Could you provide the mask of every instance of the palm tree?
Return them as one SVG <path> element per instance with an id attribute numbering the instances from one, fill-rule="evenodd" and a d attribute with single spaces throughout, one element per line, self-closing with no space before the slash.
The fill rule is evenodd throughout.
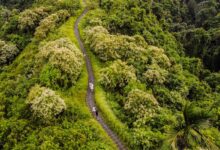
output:
<path id="1" fill-rule="evenodd" d="M 175 128 L 173 133 L 171 135 L 168 140 L 167 140 L 173 150 L 183 150 L 188 148 L 191 149 L 204 149 L 202 148 L 213 150 L 219 150 L 219 148 L 214 144 L 210 138 L 203 134 L 202 129 L 209 127 L 209 120 L 211 117 L 210 109 L 207 111 L 197 106 L 192 103 L 187 103 L 184 108 L 183 113 L 183 121 Z"/>

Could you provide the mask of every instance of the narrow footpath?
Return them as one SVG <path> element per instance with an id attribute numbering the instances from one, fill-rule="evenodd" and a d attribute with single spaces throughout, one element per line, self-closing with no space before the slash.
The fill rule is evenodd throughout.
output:
<path id="1" fill-rule="evenodd" d="M 75 35 L 77 39 L 80 46 L 81 51 L 82 50 L 86 64 L 88 76 L 88 81 L 87 94 L 86 101 L 91 113 L 92 113 L 94 117 L 100 124 L 109 136 L 114 141 L 117 146 L 119 150 L 126 150 L 125 146 L 123 144 L 118 137 L 108 126 L 104 121 L 100 114 L 99 114 L 97 118 L 92 112 L 92 108 L 94 107 L 98 108 L 97 107 L 94 100 L 94 90 L 91 90 L 89 86 L 89 84 L 93 84 L 95 87 L 95 80 L 93 71 L 90 59 L 87 54 L 86 50 L 82 41 L 80 37 L 79 28 L 78 30 L 78 25 L 81 20 L 86 14 L 89 11 L 88 8 L 85 8 L 85 9 L 83 12 L 76 21 L 74 27 L 74 29 Z"/>

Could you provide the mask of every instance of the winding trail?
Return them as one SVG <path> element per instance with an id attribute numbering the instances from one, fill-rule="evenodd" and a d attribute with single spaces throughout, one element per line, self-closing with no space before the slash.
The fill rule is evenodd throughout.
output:
<path id="1" fill-rule="evenodd" d="M 93 71 L 92 66 L 90 59 L 87 54 L 86 50 L 82 41 L 80 37 L 79 28 L 78 30 L 78 25 L 81 20 L 86 14 L 89 10 L 90 9 L 86 8 L 85 9 L 83 12 L 76 21 L 74 27 L 74 29 L 75 35 L 77 39 L 80 46 L 81 51 L 82 50 L 86 64 L 88 76 L 88 81 L 87 94 L 86 101 L 91 113 L 92 113 L 94 118 L 98 121 L 105 131 L 109 136 L 114 141 L 117 146 L 119 150 L 126 150 L 125 146 L 123 144 L 118 137 L 108 126 L 104 121 L 100 114 L 99 114 L 97 118 L 92 112 L 92 107 L 96 107 L 97 109 L 94 99 L 94 90 L 92 91 L 89 86 L 89 83 L 93 83 L 91 84 L 95 85 L 95 80 Z"/>

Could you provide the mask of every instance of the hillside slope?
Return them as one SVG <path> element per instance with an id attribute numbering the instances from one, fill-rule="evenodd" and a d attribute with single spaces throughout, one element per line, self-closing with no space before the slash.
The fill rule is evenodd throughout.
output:
<path id="1" fill-rule="evenodd" d="M 60 8 L 60 4 L 53 4 L 48 1 L 34 3 L 28 6 L 12 15 L 8 20 L 10 25 L 13 18 L 17 18 L 14 23 L 17 24 L 15 27 L 7 25 L 8 30 L 2 34 L 1 39 L 7 41 L 6 44 L 16 46 L 20 52 L 14 55 L 9 61 L 1 64 L 0 81 L 0 149 L 93 149 L 116 149 L 115 145 L 97 122 L 92 117 L 85 101 L 86 97 L 87 81 L 88 77 L 86 71 L 85 65 L 81 51 L 78 48 L 76 39 L 74 33 L 73 28 L 76 18 L 81 12 L 83 8 L 77 0 L 73 6 L 72 1 L 63 1 L 68 8 Z M 22 29 L 14 30 L 20 25 L 19 18 L 22 17 Z M 23 38 L 28 41 L 18 46 L 20 42 L 24 42 Z M 40 18 L 31 18 L 36 15 L 40 15 Z M 19 41 L 13 39 L 17 36 Z M 23 19 L 27 16 L 27 22 Z M 6 24 L 0 27 L 5 28 Z M 5 50 L 9 46 L 4 46 Z M 50 26 L 47 21 L 51 22 Z M 67 11 L 70 7 L 71 11 Z M 42 19 L 37 21 L 34 19 Z M 9 7 L 8 11 L 11 11 Z M 31 13 L 33 16 L 29 16 Z"/>
<path id="2" fill-rule="evenodd" d="M 190 57 L 187 53 L 188 48 L 184 46 L 184 42 L 179 39 L 183 30 L 173 30 L 173 26 L 179 21 L 175 18 L 182 17 L 188 17 L 187 12 L 190 8 L 185 7 L 188 2 L 172 1 L 164 1 L 162 2 L 152 1 L 152 6 L 150 2 L 117 0 L 115 1 L 105 0 L 97 2 L 84 20 L 81 25 L 81 33 L 90 55 L 95 73 L 96 79 L 96 101 L 106 120 L 111 127 L 131 149 L 197 149 L 201 148 L 214 149 L 219 149 L 219 105 L 220 95 L 218 87 L 219 81 L 219 72 L 212 72 L 205 66 L 200 58 Z M 190 26 L 195 22 L 186 22 L 187 19 L 182 19 L 183 23 L 187 23 L 188 27 L 192 29 L 201 28 L 208 30 L 200 25 L 194 27 Z M 206 43 L 191 43 L 195 46 L 190 49 L 200 52 L 195 47 Z M 180 13 L 170 17 L 168 13 L 175 14 L 175 9 L 179 9 Z M 212 2 L 216 4 L 216 11 L 219 12 L 219 2 Z M 216 26 L 210 29 L 219 28 Z M 169 18 L 174 20 L 170 22 Z"/>

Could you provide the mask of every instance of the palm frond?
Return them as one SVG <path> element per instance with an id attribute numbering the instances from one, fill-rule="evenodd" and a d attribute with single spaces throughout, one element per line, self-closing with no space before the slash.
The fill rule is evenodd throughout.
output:
<path id="1" fill-rule="evenodd" d="M 203 143 L 202 144 L 207 148 L 210 150 L 220 150 L 220 148 L 215 144 L 211 138 L 205 135 L 198 130 L 196 128 L 195 130 L 201 137 Z"/>
<path id="2" fill-rule="evenodd" d="M 178 150 L 178 141 L 179 139 L 178 138 L 182 137 L 184 132 L 183 130 L 178 131 L 174 130 L 170 131 L 167 135 L 168 137 L 166 141 L 165 139 L 165 143 L 169 143 L 170 144 L 170 148 L 173 150 Z"/>

